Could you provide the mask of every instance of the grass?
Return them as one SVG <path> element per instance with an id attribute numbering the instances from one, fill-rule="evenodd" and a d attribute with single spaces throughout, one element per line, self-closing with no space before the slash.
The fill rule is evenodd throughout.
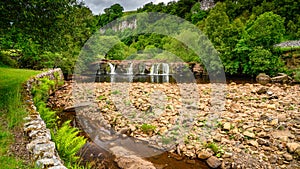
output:
<path id="1" fill-rule="evenodd" d="M 37 71 L 29 70 L 6 68 L 8 67 L 0 67 L 0 121 L 1 119 L 0 128 L 0 168 L 6 169 L 7 168 L 22 168 L 26 169 L 29 168 L 33 168 L 33 166 L 29 166 L 25 164 L 25 162 L 18 158 L 7 154 L 10 146 L 14 141 L 13 130 L 20 129 L 22 122 L 23 124 L 23 119 L 27 114 L 25 106 L 22 101 L 22 94 L 21 96 L 22 88 L 22 84 L 32 76 L 41 72 Z"/>

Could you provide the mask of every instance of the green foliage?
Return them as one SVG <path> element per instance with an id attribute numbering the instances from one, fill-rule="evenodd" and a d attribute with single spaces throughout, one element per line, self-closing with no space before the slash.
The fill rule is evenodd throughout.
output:
<path id="1" fill-rule="evenodd" d="M 246 33 L 243 38 L 246 40 L 246 44 L 252 47 L 258 46 L 262 46 L 266 48 L 270 48 L 275 44 L 280 42 L 283 38 L 284 32 L 285 34 L 284 20 L 281 16 L 277 15 L 272 12 L 266 12 L 257 17 L 257 18 L 253 23 L 249 22 L 251 23 L 246 27 L 250 28 L 246 29 Z"/>
<path id="2" fill-rule="evenodd" d="M 20 51 L 16 50 L 7 50 L 3 51 L 0 51 L 0 63 L 2 63 L 3 64 L 11 67 L 15 67 L 15 68 L 19 66 L 18 60 L 21 56 L 20 55 Z"/>
<path id="3" fill-rule="evenodd" d="M 143 123 L 145 124 L 142 124 L 140 128 L 141 128 L 142 132 L 146 133 L 150 133 L 155 131 L 154 130 L 156 129 L 156 126 L 152 126 L 154 125 Z"/>
<path id="4" fill-rule="evenodd" d="M 284 64 L 279 57 L 272 54 L 269 50 L 268 50 L 260 47 L 256 48 L 248 55 L 249 59 L 249 61 L 243 65 L 243 72 L 247 74 L 254 75 L 256 75 L 263 72 L 267 73 L 271 75 L 275 75 L 278 71 L 284 70 Z"/>
<path id="5" fill-rule="evenodd" d="M 62 125 L 54 134 L 52 131 L 52 137 L 54 142 L 55 142 L 58 153 L 59 151 L 60 156 L 65 162 L 69 167 L 73 163 L 75 162 L 80 158 L 76 155 L 86 142 L 86 139 L 82 136 L 78 136 L 78 135 L 80 131 L 76 128 L 71 127 L 70 124 L 71 121 L 67 121 L 62 124 Z"/>

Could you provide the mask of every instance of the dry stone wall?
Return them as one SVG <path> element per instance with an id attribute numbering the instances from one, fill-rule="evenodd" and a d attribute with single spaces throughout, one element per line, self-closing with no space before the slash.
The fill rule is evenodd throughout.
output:
<path id="1" fill-rule="evenodd" d="M 45 169 L 66 169 L 55 148 L 55 143 L 51 141 L 51 137 L 50 130 L 46 128 L 46 124 L 41 117 L 34 104 L 31 92 L 33 85 L 37 83 L 39 79 L 44 77 L 48 77 L 52 80 L 55 79 L 55 74 L 58 74 L 60 80 L 63 80 L 63 75 L 61 69 L 53 69 L 46 72 L 40 74 L 28 80 L 25 86 L 26 94 L 26 102 L 29 106 L 29 115 L 25 118 L 26 122 L 24 125 L 24 131 L 30 142 L 26 147 L 31 154 L 32 159 L 35 163 L 37 167 Z"/>

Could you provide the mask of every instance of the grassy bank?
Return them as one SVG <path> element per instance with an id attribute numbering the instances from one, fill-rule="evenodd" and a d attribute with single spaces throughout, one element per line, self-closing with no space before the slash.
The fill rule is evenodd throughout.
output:
<path id="1" fill-rule="evenodd" d="M 16 156 L 8 155 L 10 145 L 14 143 L 14 138 L 13 131 L 18 131 L 22 132 L 21 128 L 22 126 L 23 119 L 27 114 L 25 106 L 22 101 L 22 97 L 21 93 L 22 89 L 22 84 L 32 76 L 41 72 L 37 71 L 29 70 L 6 68 L 4 67 L 0 67 L 0 164 L 0 168 L 6 169 L 9 168 L 32 168 L 32 166 L 29 166 Z"/>

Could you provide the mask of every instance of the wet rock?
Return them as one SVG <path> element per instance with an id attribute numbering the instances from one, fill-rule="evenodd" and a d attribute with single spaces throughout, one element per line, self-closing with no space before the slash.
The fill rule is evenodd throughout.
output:
<path id="1" fill-rule="evenodd" d="M 298 143 L 287 143 L 287 147 L 289 152 L 292 153 L 298 148 L 300 147 L 300 144 Z"/>
<path id="2" fill-rule="evenodd" d="M 256 81 L 261 84 L 264 85 L 270 82 L 271 80 L 271 78 L 267 75 L 265 73 L 261 73 L 256 77 Z"/>
<path id="3" fill-rule="evenodd" d="M 208 165 L 212 168 L 218 168 L 222 163 L 217 157 L 213 156 L 212 156 L 210 157 L 206 160 L 206 161 Z"/>

